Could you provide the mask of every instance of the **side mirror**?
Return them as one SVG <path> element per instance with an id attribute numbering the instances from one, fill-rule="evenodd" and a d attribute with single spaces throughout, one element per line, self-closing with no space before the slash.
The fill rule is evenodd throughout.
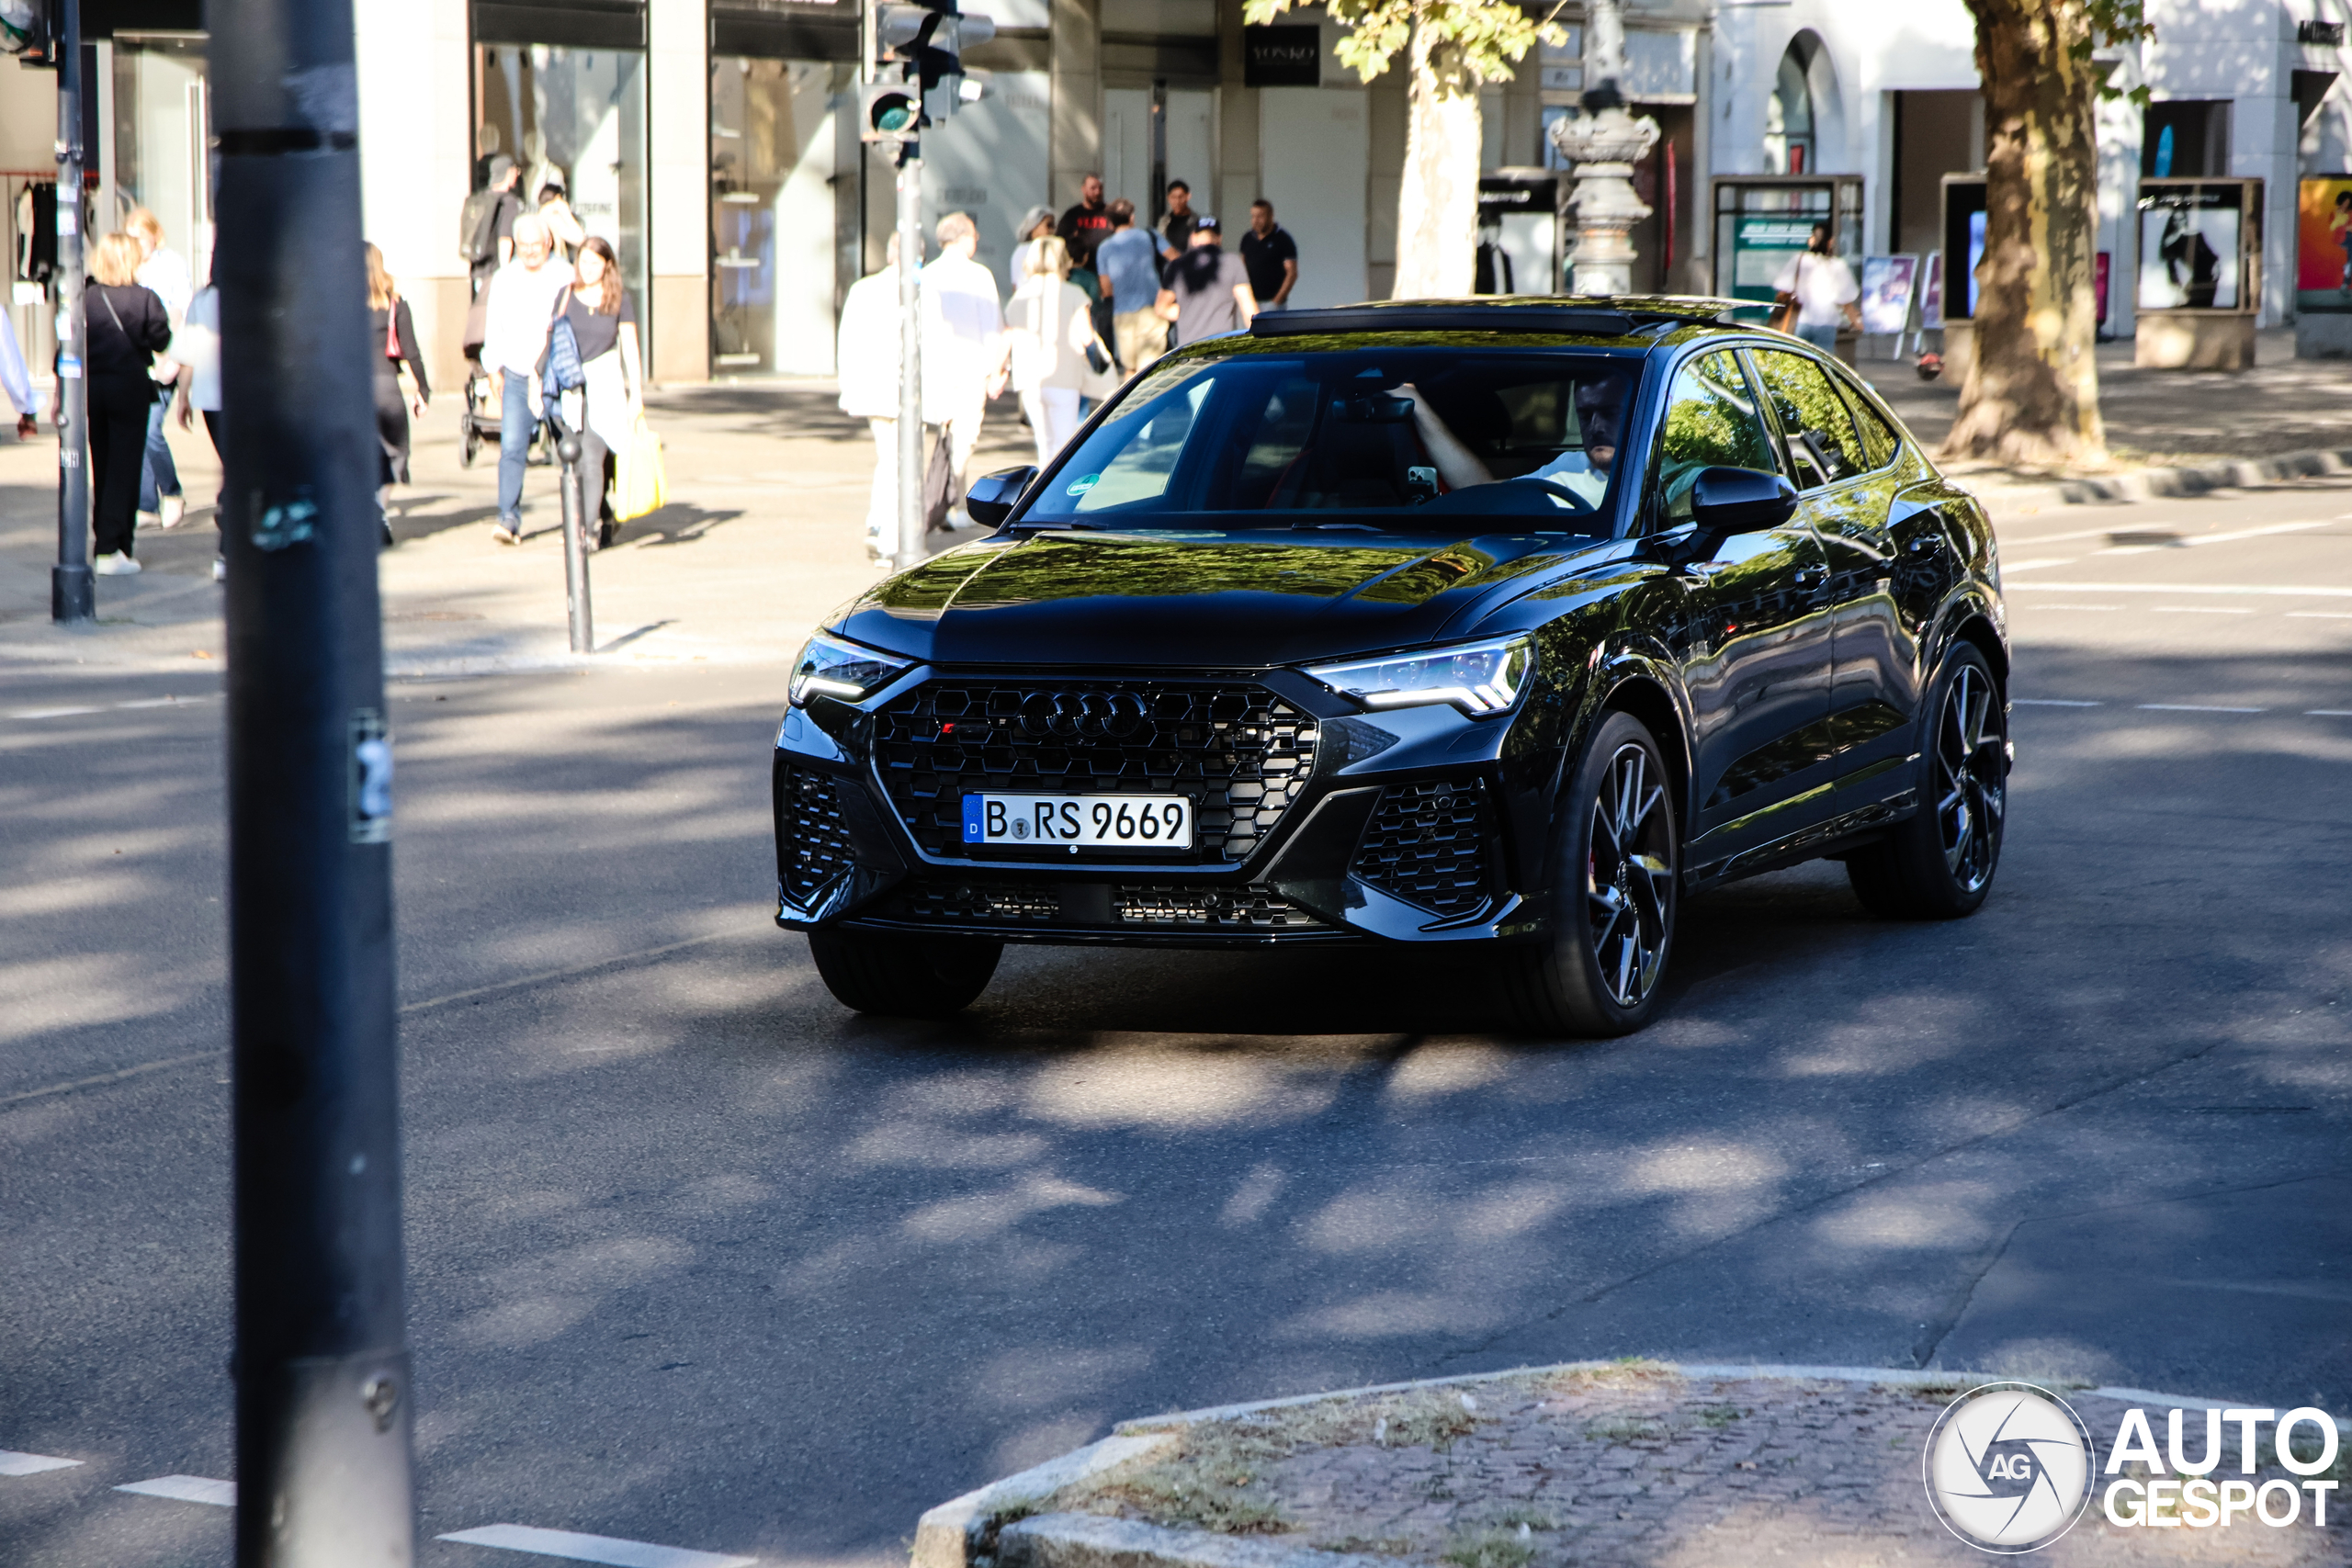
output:
<path id="1" fill-rule="evenodd" d="M 998 471 L 981 478 L 970 486 L 966 500 L 966 512 L 976 523 L 992 528 L 1001 526 L 1011 514 L 1021 495 L 1039 471 L 1033 465 Z"/>
<path id="2" fill-rule="evenodd" d="M 1699 531 L 1721 540 L 1734 535 L 1771 529 L 1784 525 L 1794 513 L 1798 494 L 1785 478 L 1754 469 L 1711 466 L 1697 476 L 1691 493 L 1692 514 Z"/>

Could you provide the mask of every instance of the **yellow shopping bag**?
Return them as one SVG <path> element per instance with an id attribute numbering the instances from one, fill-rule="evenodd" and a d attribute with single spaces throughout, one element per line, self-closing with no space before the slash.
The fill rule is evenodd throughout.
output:
<path id="1" fill-rule="evenodd" d="M 616 516 L 624 523 L 654 512 L 664 504 L 666 487 L 662 445 L 640 414 L 635 423 L 625 448 L 618 456 L 616 492 Z"/>

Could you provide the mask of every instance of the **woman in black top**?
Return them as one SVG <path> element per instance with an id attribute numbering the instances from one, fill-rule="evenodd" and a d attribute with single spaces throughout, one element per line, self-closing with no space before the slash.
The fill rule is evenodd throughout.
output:
<path id="1" fill-rule="evenodd" d="M 598 500 L 599 528 L 586 540 L 591 549 L 610 542 L 616 529 L 606 495 L 608 456 L 628 439 L 641 407 L 641 363 L 633 302 L 623 285 L 613 249 L 601 236 L 590 236 L 581 245 L 576 283 L 566 301 L 566 318 L 572 328 L 585 382 L 582 469 Z"/>
<path id="2" fill-rule="evenodd" d="M 392 542 L 385 513 L 386 491 L 392 483 L 409 483 L 410 412 L 422 418 L 429 402 L 430 387 L 408 305 L 386 270 L 379 249 L 371 243 L 365 246 L 369 295 L 374 398 L 380 442 L 379 509 L 386 546 Z M 413 395 L 402 389 L 399 374 L 404 366 L 413 383 Z"/>
<path id="3" fill-rule="evenodd" d="M 133 280 L 144 254 L 134 236 L 119 231 L 104 236 L 94 248 L 83 305 L 94 504 L 95 571 L 102 576 L 134 573 L 141 570 L 133 557 L 133 539 L 149 412 L 158 389 L 150 373 L 155 355 L 169 347 L 173 331 L 159 296 Z"/>

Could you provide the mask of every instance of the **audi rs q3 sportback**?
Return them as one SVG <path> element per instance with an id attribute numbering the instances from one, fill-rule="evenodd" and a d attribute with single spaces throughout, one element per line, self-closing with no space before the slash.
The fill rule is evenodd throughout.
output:
<path id="1" fill-rule="evenodd" d="M 980 994 L 1006 942 L 1206 946 L 1419 943 L 1472 949 L 1521 1026 L 1544 1032 L 1622 1034 L 1654 1014 L 1685 894 L 1816 856 L 1841 859 L 1862 902 L 1889 918 L 1969 915 L 1995 876 L 2004 828 L 2009 660 L 1993 536 L 1977 502 L 1948 481 L 1870 388 L 1797 339 L 1731 324 L 1728 300 L 1565 298 L 1283 311 L 1162 357 L 1097 412 L 1049 467 L 997 473 L 971 487 L 968 511 L 994 532 L 882 581 L 827 621 L 796 663 L 773 763 L 780 925 L 807 931 L 820 975 L 841 1002 L 874 1013 L 942 1017 Z"/>

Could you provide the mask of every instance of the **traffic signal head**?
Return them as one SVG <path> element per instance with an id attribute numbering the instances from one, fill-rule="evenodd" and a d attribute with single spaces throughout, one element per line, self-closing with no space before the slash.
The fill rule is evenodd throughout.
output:
<path id="1" fill-rule="evenodd" d="M 0 52 L 18 56 L 26 64 L 55 66 L 59 21 L 55 15 L 55 0 L 0 0 Z"/>
<path id="2" fill-rule="evenodd" d="M 861 139 L 867 141 L 890 142 L 909 141 L 918 137 L 922 121 L 922 107 L 917 92 L 910 85 L 896 83 L 877 83 L 867 85 L 863 91 Z"/>

